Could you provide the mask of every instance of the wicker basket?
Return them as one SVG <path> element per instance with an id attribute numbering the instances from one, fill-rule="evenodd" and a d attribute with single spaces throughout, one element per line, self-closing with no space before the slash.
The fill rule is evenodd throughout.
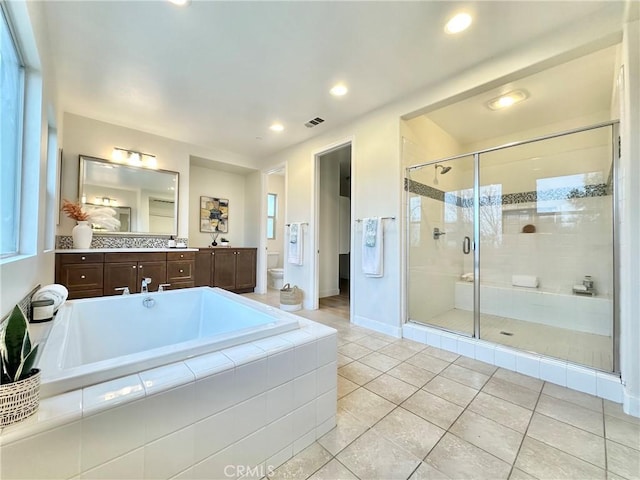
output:
<path id="1" fill-rule="evenodd" d="M 39 405 L 40 395 L 40 370 L 34 369 L 28 378 L 16 382 L 0 385 L 0 426 L 4 426 L 12 424 L 22 420 L 28 417 L 37 411 Z"/>
<path id="2" fill-rule="evenodd" d="M 291 287 L 289 283 L 286 283 L 280 291 L 280 308 L 283 310 L 292 311 L 296 311 L 302 309 L 302 290 L 295 286 Z"/>

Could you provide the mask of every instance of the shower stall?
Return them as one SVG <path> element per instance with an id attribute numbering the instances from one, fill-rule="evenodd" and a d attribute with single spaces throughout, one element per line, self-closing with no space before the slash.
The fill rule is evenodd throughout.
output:
<path id="1" fill-rule="evenodd" d="M 410 166 L 406 170 L 405 185 L 407 204 L 407 320 L 468 336 L 608 372 L 618 371 L 616 307 L 615 194 L 618 124 L 611 122 Z M 407 165 L 419 157 L 417 146 L 404 139 L 403 155 Z"/>

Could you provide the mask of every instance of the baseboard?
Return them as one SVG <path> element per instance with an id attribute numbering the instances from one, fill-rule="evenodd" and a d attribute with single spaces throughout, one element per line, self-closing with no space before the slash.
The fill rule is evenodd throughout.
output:
<path id="1" fill-rule="evenodd" d="M 319 298 L 329 297 L 332 296 L 336 296 L 340 294 L 340 290 L 338 289 L 332 289 L 328 290 L 321 290 L 319 293 Z"/>
<path id="2" fill-rule="evenodd" d="M 361 316 L 355 315 L 352 321 L 353 324 L 360 326 L 388 335 L 398 338 L 402 338 L 402 328 L 390 325 L 371 319 Z"/>
<path id="3" fill-rule="evenodd" d="M 635 396 L 631 395 L 624 388 L 623 395 L 623 409 L 626 414 L 636 417 L 640 417 L 640 398 Z"/>

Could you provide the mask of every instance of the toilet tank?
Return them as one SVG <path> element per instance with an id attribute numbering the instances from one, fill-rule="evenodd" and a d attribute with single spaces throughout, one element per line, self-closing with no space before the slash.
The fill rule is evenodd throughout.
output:
<path id="1" fill-rule="evenodd" d="M 279 252 L 275 252 L 269 251 L 267 253 L 267 268 L 274 268 L 278 267 L 279 261 Z"/>

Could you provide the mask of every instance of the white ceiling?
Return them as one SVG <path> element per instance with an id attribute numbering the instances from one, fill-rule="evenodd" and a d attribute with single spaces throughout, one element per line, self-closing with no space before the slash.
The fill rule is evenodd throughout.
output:
<path id="1" fill-rule="evenodd" d="M 195 0 L 185 9 L 163 1 L 48 1 L 44 3 L 61 104 L 65 111 L 202 146 L 220 148 L 255 157 L 269 155 L 464 70 L 529 43 L 601 9 L 613 2 L 582 1 L 408 2 L 215 2 Z M 454 37 L 443 34 L 444 20 L 463 7 L 473 13 L 475 20 L 469 31 Z M 328 89 L 340 80 L 351 88 L 347 96 L 337 99 L 329 96 Z M 302 124 L 318 115 L 327 121 L 310 130 Z M 285 131 L 278 134 L 267 129 L 274 120 L 284 123 Z"/>

